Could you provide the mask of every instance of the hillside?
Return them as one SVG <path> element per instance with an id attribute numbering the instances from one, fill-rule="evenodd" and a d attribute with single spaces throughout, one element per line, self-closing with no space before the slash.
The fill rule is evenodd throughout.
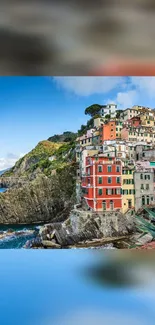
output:
<path id="1" fill-rule="evenodd" d="M 18 161 L 16 162 L 15 166 L 3 174 L 0 178 L 1 184 L 4 187 L 8 187 L 9 189 L 6 193 L 0 194 L 0 223 L 5 224 L 26 223 L 51 222 L 55 220 L 65 220 L 68 216 L 70 211 L 75 203 L 75 183 L 76 169 L 74 143 L 75 142 L 55 143 L 48 141 L 41 141 L 35 148 Z"/>
<path id="2" fill-rule="evenodd" d="M 62 142 L 71 142 L 75 140 L 77 136 L 77 135 L 78 134 L 73 132 L 67 131 L 62 134 L 58 134 L 53 136 L 48 139 L 48 141 L 55 142 L 55 143 Z"/>
<path id="3" fill-rule="evenodd" d="M 62 168 L 71 163 L 75 160 L 74 145 L 74 143 L 56 143 L 46 140 L 48 141 L 43 141 L 39 142 L 37 146 L 31 151 L 23 157 L 17 161 L 14 167 L 4 173 L 2 177 L 27 177 L 33 179 L 39 174 L 44 174 L 47 176 L 51 175 L 53 170 L 58 170 L 56 169 Z"/>

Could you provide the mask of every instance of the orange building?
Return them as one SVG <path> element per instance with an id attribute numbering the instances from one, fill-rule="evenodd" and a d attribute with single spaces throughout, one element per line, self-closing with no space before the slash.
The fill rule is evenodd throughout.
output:
<path id="1" fill-rule="evenodd" d="M 104 141 L 109 140 L 115 140 L 116 138 L 116 122 L 114 121 L 110 121 L 105 124 L 101 126 L 100 131 L 100 143 L 101 145 Z"/>
<path id="2" fill-rule="evenodd" d="M 122 198 L 121 183 L 122 165 L 121 161 L 117 161 L 116 158 L 109 158 L 99 155 L 98 157 L 92 156 L 94 157 L 86 157 L 86 176 L 82 180 L 82 189 L 83 195 L 88 205 L 92 210 L 96 211 L 100 211 L 107 210 L 107 211 L 114 210 L 122 210 Z"/>

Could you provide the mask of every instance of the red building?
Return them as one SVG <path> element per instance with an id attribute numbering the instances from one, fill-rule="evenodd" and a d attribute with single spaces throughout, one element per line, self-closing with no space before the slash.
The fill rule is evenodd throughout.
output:
<path id="1" fill-rule="evenodd" d="M 101 156 L 103 155 L 98 155 L 98 157 L 92 156 L 94 157 L 86 157 L 86 174 L 82 181 L 82 189 L 83 195 L 86 201 L 88 206 L 94 210 L 94 211 L 113 210 L 121 209 L 122 207 L 121 181 L 122 167 L 121 161 L 117 161 L 116 158 L 110 158 Z"/>
<path id="2" fill-rule="evenodd" d="M 140 117 L 136 116 L 135 116 L 130 119 L 126 121 L 126 125 L 130 125 L 132 127 L 139 127 L 141 125 L 141 121 Z"/>

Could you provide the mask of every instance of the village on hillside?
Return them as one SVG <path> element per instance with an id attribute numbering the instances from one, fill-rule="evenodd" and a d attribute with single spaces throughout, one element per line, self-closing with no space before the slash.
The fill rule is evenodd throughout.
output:
<path id="1" fill-rule="evenodd" d="M 150 108 L 141 106 L 134 106 L 121 111 L 117 110 L 117 105 L 113 104 L 108 104 L 100 108 L 97 116 L 93 120 L 93 127 L 85 132 L 86 133 L 76 139 L 76 160 L 78 164 L 76 187 L 77 201 L 80 203 L 82 199 L 89 210 L 97 212 L 106 211 L 119 211 L 125 215 L 131 209 L 136 212 L 140 211 L 144 206 L 149 207 L 155 206 L 155 111 Z"/>

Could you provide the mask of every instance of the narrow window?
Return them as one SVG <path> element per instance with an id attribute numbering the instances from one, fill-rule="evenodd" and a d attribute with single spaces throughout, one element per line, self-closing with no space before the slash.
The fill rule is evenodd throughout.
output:
<path id="1" fill-rule="evenodd" d="M 98 183 L 101 184 L 102 184 L 102 177 L 99 177 L 98 179 Z"/>
<path id="2" fill-rule="evenodd" d="M 108 184 L 111 184 L 112 182 L 112 181 L 111 177 L 108 177 Z"/>

